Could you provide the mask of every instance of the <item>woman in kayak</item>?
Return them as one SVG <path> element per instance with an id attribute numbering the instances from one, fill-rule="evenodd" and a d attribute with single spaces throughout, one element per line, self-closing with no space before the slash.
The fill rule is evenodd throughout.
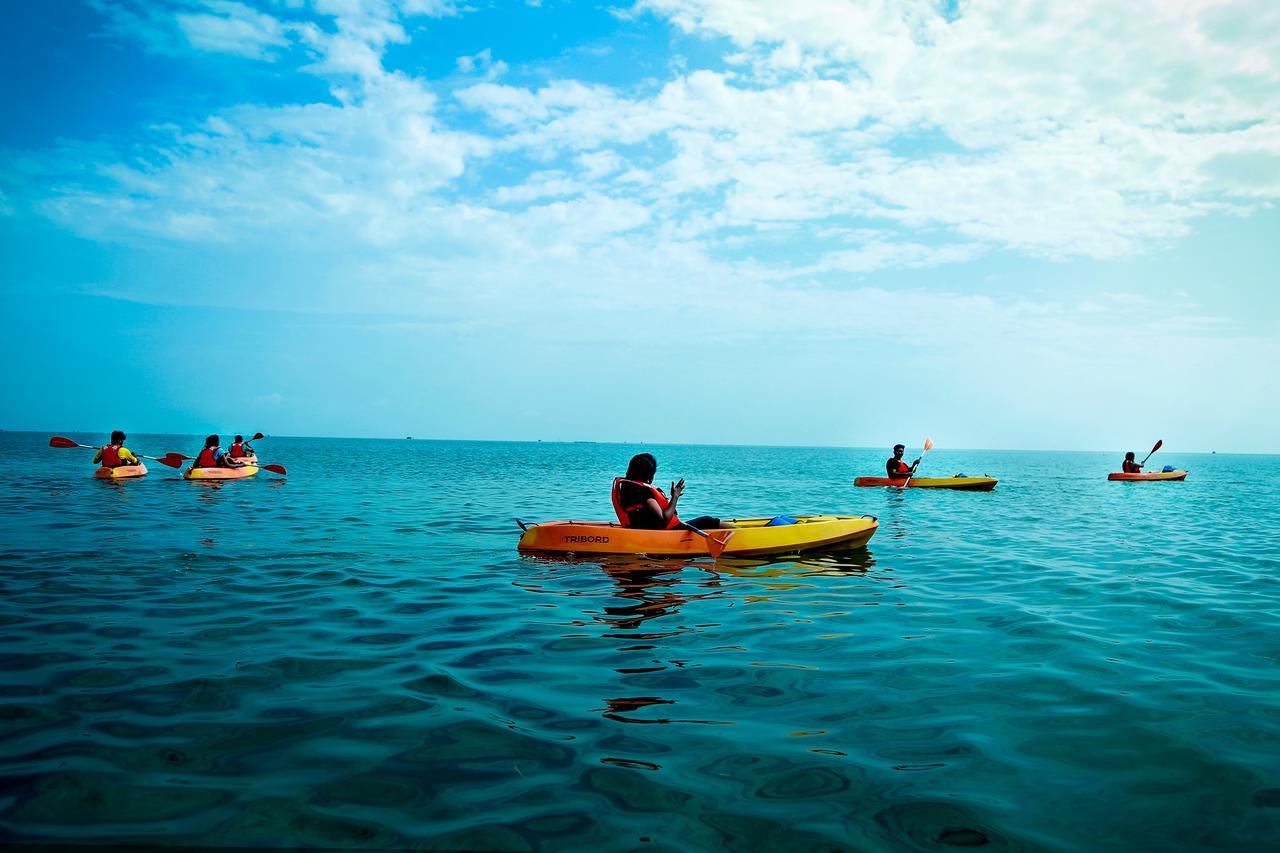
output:
<path id="1" fill-rule="evenodd" d="M 1141 463 L 1136 463 L 1135 458 L 1135 453 L 1131 451 L 1126 453 L 1122 466 L 1122 473 L 1131 474 L 1141 473 L 1142 467 Z"/>
<path id="2" fill-rule="evenodd" d="M 612 491 L 613 504 L 620 522 L 624 527 L 656 530 L 675 529 L 687 526 L 701 530 L 737 528 L 734 524 L 709 516 L 702 516 L 685 523 L 677 516 L 676 507 L 685 487 L 684 479 L 671 484 L 671 498 L 651 484 L 657 468 L 655 457 L 648 453 L 640 453 L 631 459 L 625 476 L 614 480 Z"/>
<path id="3" fill-rule="evenodd" d="M 220 447 L 220 438 L 216 434 L 207 436 L 204 448 L 200 451 L 192 465 L 193 468 L 209 468 L 222 467 L 235 468 L 244 467 L 242 463 L 236 461 L 230 457 Z"/>
<path id="4" fill-rule="evenodd" d="M 893 456 L 886 463 L 886 474 L 891 479 L 904 479 L 913 474 L 920 461 L 918 457 L 909 467 L 903 460 L 905 446 L 901 444 L 896 444 L 893 449 Z"/>
<path id="5" fill-rule="evenodd" d="M 116 430 L 111 433 L 110 443 L 98 449 L 94 457 L 93 462 L 108 468 L 115 468 L 125 466 L 140 465 L 139 461 L 133 453 L 122 445 L 127 438 L 123 431 Z"/>

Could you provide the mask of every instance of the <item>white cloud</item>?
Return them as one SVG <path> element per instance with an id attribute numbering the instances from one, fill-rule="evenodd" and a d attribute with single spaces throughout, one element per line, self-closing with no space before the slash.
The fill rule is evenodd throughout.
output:
<path id="1" fill-rule="evenodd" d="M 503 75 L 508 69 L 507 64 L 501 60 L 493 61 L 491 49 L 487 48 L 473 55 L 457 57 L 456 66 L 461 73 L 466 75 L 479 74 L 488 80 L 493 80 Z"/>
<path id="2" fill-rule="evenodd" d="M 454 90 L 386 68 L 387 47 L 408 42 L 408 16 L 458 14 L 454 3 L 380 0 L 314 0 L 318 20 L 303 20 L 294 5 L 279 5 L 279 20 L 229 0 L 186 0 L 169 16 L 140 4 L 102 6 L 112 23 L 157 46 L 175 19 L 196 46 L 263 57 L 289 40 L 311 52 L 303 71 L 327 80 L 335 103 L 226 108 L 197 127 L 155 129 L 126 156 L 100 158 L 95 178 L 63 175 L 42 209 L 88 236 L 139 241 L 266 240 L 347 247 L 367 275 L 390 255 L 422 273 L 423 304 L 435 305 L 440 281 L 464 290 L 494 277 L 468 259 L 481 258 L 514 282 L 545 266 L 547 283 L 580 274 L 583 298 L 639 287 L 634 270 L 675 271 L 724 298 L 742 287 L 845 286 L 850 276 L 965 262 L 997 250 L 1055 258 L 1121 256 L 1178 238 L 1207 210 L 1249 211 L 1280 198 L 1280 10 L 1270 4 L 1152 3 L 1140 8 L 1101 2 L 1049 6 L 972 0 L 947 18 L 934 2 L 729 2 L 725 0 L 643 0 L 636 9 L 668 18 L 692 36 L 729 39 L 728 69 L 682 71 L 622 88 L 564 78 L 528 86 L 492 82 L 506 67 L 488 49 L 455 59 L 459 72 L 487 78 Z"/>
<path id="3" fill-rule="evenodd" d="M 287 45 L 286 28 L 278 19 L 255 10 L 241 3 L 219 0 L 207 4 L 207 12 L 193 13 L 180 13 L 174 16 L 178 26 L 193 46 L 202 50 L 236 54 L 259 59 L 271 58 L 271 49 Z"/>

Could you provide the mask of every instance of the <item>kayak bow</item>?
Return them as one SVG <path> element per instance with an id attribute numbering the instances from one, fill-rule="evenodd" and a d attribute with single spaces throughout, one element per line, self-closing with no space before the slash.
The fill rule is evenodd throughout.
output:
<path id="1" fill-rule="evenodd" d="M 707 540 L 688 530 L 644 530 L 624 527 L 612 522 L 551 521 L 533 524 L 521 524 L 524 530 L 517 547 L 519 551 L 570 554 L 639 554 L 655 556 L 708 556 Z M 845 549 L 861 547 L 869 541 L 879 525 L 873 516 L 799 516 L 795 525 L 767 526 L 770 519 L 732 519 L 739 527 L 735 529 L 709 531 L 709 535 L 724 542 L 723 556 L 745 556 L 783 554 L 822 549 Z"/>

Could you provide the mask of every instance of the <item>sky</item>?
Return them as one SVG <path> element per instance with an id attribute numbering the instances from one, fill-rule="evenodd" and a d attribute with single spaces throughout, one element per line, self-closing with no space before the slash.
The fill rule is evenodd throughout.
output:
<path id="1" fill-rule="evenodd" d="M 55 0 L 6 4 L 0 39 L 0 302 L 8 322 L 0 428 L 17 429 L 494 439 L 915 447 L 929 434 L 940 448 L 1142 449 L 1162 437 L 1168 450 L 1280 452 L 1280 5 L 1272 0 L 1086 0 L 1071 3 L 992 0 L 618 0 L 614 4 L 556 0 Z"/>

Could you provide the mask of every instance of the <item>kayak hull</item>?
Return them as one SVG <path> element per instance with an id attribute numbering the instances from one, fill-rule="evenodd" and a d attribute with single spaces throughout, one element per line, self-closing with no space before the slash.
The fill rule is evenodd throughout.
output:
<path id="1" fill-rule="evenodd" d="M 853 484 L 858 487 L 892 487 L 925 488 L 977 491 L 989 491 L 994 489 L 998 482 L 997 478 L 983 477 L 916 478 L 907 481 L 890 479 L 886 477 L 857 477 Z"/>
<path id="2" fill-rule="evenodd" d="M 120 479 L 135 478 L 144 476 L 149 472 L 145 465 L 141 463 L 137 465 L 124 465 L 113 468 L 104 466 L 98 468 L 94 473 L 94 478 L 103 479 Z"/>
<path id="3" fill-rule="evenodd" d="M 255 466 L 246 466 L 238 468 L 210 467 L 200 468 L 188 468 L 183 475 L 184 479 L 193 480 L 225 480 L 242 479 L 254 476 L 260 469 Z"/>
<path id="4" fill-rule="evenodd" d="M 616 523 L 603 522 L 553 521 L 527 525 L 517 546 L 519 551 L 568 554 L 633 554 L 694 557 L 709 555 L 706 539 L 689 530 L 642 530 L 622 527 Z M 722 552 L 724 556 L 753 556 L 792 553 L 815 550 L 857 548 L 866 544 L 878 528 L 876 518 L 867 516 L 858 517 L 829 515 L 799 517 L 794 525 L 766 526 L 769 519 L 733 519 L 740 528 L 711 532 L 717 538 L 729 533 Z"/>
<path id="5" fill-rule="evenodd" d="M 1168 472 L 1160 472 L 1138 473 L 1134 474 L 1114 472 L 1109 474 L 1107 480 L 1112 481 L 1137 482 L 1154 481 L 1181 481 L 1185 480 L 1189 472 L 1185 470 L 1177 470 Z"/>
<path id="6" fill-rule="evenodd" d="M 242 457 L 231 457 L 237 462 L 247 465 L 258 466 L 258 457 L 254 454 Z"/>

